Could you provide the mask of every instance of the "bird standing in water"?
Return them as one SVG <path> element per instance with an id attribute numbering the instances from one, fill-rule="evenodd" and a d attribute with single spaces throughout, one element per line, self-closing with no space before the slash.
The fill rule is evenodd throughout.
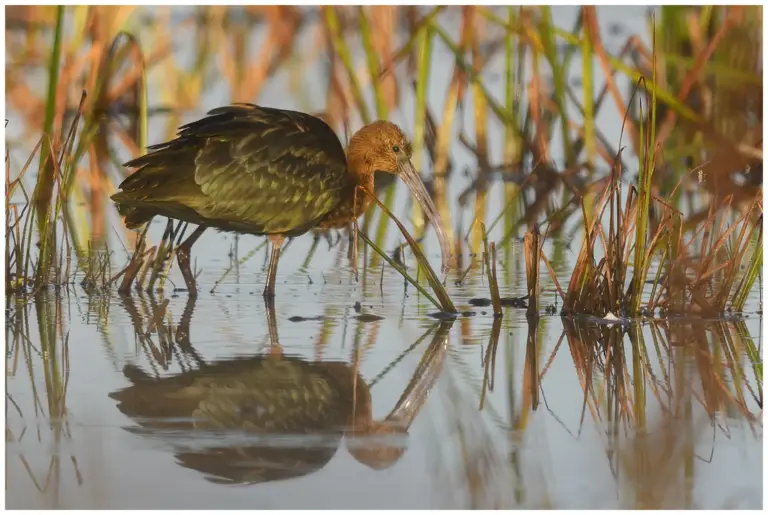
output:
<path id="1" fill-rule="evenodd" d="M 386 121 L 377 121 L 363 127 L 351 137 L 346 153 L 334 131 L 323 121 L 309 114 L 248 104 L 237 104 L 211 110 L 206 117 L 181 127 L 175 140 L 149 147 L 150 153 L 124 164 L 139 169 L 120 184 L 119 191 L 112 196 L 129 229 L 138 229 L 158 215 L 198 225 L 197 229 L 176 249 L 177 259 L 191 296 L 197 293 L 189 262 L 190 249 L 207 228 L 268 236 L 272 247 L 264 298 L 273 298 L 280 247 L 286 237 L 298 236 L 314 228 L 330 229 L 347 227 L 365 212 L 372 200 L 365 190 L 373 192 L 375 171 L 390 173 L 403 178 L 435 229 L 441 248 L 444 270 L 448 269 L 449 257 L 448 244 L 439 215 L 411 161 L 411 144 L 398 126 Z"/>

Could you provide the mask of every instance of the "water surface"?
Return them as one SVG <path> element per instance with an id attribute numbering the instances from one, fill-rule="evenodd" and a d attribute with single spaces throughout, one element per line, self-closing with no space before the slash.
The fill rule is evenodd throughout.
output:
<path id="1" fill-rule="evenodd" d="M 363 265 L 356 281 L 343 243 L 330 249 L 323 240 L 306 266 L 312 235 L 293 240 L 280 262 L 272 333 L 262 295 L 266 254 L 263 248 L 210 291 L 232 261 L 262 244 L 260 239 L 207 232 L 192 250 L 200 270 L 200 298 L 190 301 L 175 266 L 163 294 L 89 295 L 80 286 L 10 303 L 6 313 L 7 364 L 6 505 L 10 508 L 677 508 L 762 508 L 762 323 L 759 291 L 752 292 L 745 315 L 734 320 L 667 319 L 622 326 L 545 314 L 544 307 L 557 304 L 553 283 L 544 271 L 541 318 L 527 319 L 524 309 L 506 308 L 502 319 L 493 319 L 491 307 L 473 307 L 469 300 L 490 297 L 484 272 L 477 266 L 458 284 L 455 270 L 446 282 L 462 317 L 446 323 L 432 316 L 436 309 L 389 267 Z M 267 409 L 248 384 L 266 360 L 291 362 L 285 375 L 335 382 L 340 392 L 356 385 L 353 398 L 343 393 L 321 413 L 339 413 L 338 420 L 308 436 L 309 421 L 272 435 L 232 430 L 233 420 L 257 420 Z M 217 380 L 205 379 L 196 394 L 231 391 L 243 382 L 245 393 L 218 404 L 178 397 L 178 406 L 192 405 L 197 418 L 136 417 L 116 398 L 133 384 L 182 384 L 212 369 Z M 468 228 L 475 213 L 459 206 L 457 197 L 472 181 L 460 170 L 475 168 L 474 157 L 456 144 L 449 200 L 454 225 Z M 519 241 L 500 253 L 501 295 L 525 296 L 525 266 Z M 346 419 L 353 408 L 371 423 L 407 412 L 407 434 L 355 438 Z M 549 240 L 544 247 L 563 285 L 569 278 L 582 239 L 578 232 L 573 240 Z M 641 8 L 600 8 L 605 28 L 617 22 L 647 40 Z M 452 61 L 448 51 L 438 49 L 430 89 L 433 110 L 441 108 Z M 260 103 L 302 109 L 279 76 L 261 92 Z M 186 122 L 229 100 L 225 87 L 208 90 L 198 110 L 183 114 Z M 139 412 L 172 412 L 161 390 L 147 389 Z M 606 108 L 596 120 L 617 146 L 622 116 Z M 496 215 L 503 207 L 503 184 L 498 180 L 489 186 L 487 212 Z M 118 269 L 128 258 L 115 229 L 106 236 Z M 149 124 L 152 142 L 165 138 L 165 119 L 157 117 Z M 557 25 L 571 28 L 576 10 L 554 9 Z M 409 197 L 401 187 L 393 211 L 407 219 Z M 607 49 L 616 52 L 626 38 L 604 29 Z M 434 264 L 440 256 L 431 232 L 425 245 Z M 390 225 L 386 249 L 402 243 L 395 227 Z M 407 126 L 413 118 L 407 106 L 392 117 Z M 158 240 L 166 221 L 156 219 L 149 237 Z M 324 102 L 320 90 L 308 95 L 312 108 Z M 490 132 L 491 146 L 501 148 L 501 130 Z M 502 223 L 489 234 L 492 241 L 504 237 Z M 316 408 L 298 402 L 298 418 Z M 501 73 L 503 62 L 488 65 L 488 74 Z M 497 92 L 502 84 L 489 79 L 489 88 Z M 582 69 L 576 55 L 571 69 Z"/>

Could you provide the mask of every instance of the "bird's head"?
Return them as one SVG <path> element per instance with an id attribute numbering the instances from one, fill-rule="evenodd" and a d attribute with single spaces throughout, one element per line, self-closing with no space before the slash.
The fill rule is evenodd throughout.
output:
<path id="1" fill-rule="evenodd" d="M 377 171 L 397 175 L 402 174 L 402 168 L 409 166 L 412 153 L 412 146 L 407 137 L 397 125 L 387 121 L 376 121 L 362 128 L 354 134 L 350 141 L 347 153 L 349 162 L 354 171 L 360 173 L 372 173 Z"/>
<path id="2" fill-rule="evenodd" d="M 434 227 L 440 244 L 444 271 L 450 267 L 450 250 L 441 218 L 411 160 L 412 154 L 412 146 L 404 132 L 396 125 L 390 122 L 380 120 L 367 125 L 356 132 L 350 140 L 347 151 L 347 156 L 350 170 L 356 175 L 366 175 L 378 172 L 388 173 L 398 176 L 404 181 Z"/>

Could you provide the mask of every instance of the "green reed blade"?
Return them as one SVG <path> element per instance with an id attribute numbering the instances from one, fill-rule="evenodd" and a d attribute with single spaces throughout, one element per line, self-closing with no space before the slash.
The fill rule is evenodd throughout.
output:
<path id="1" fill-rule="evenodd" d="M 358 235 L 380 256 L 391 266 L 396 270 L 410 283 L 434 305 L 439 309 L 444 310 L 440 303 L 431 296 L 418 282 L 409 275 L 403 266 L 393 260 L 363 232 L 359 230 Z"/>
<path id="2" fill-rule="evenodd" d="M 503 312 L 502 312 L 500 295 L 496 272 L 495 247 L 493 250 L 493 259 L 491 259 L 491 255 L 492 251 L 489 249 L 488 236 L 486 229 L 485 224 L 481 223 L 482 238 L 484 249 L 484 259 L 491 296 L 492 304 L 495 317 L 496 316 L 502 316 Z"/>
<path id="3" fill-rule="evenodd" d="M 363 95 L 361 86 L 353 65 L 351 54 L 348 46 L 341 33 L 339 21 L 335 11 L 335 7 L 325 5 L 322 9 L 327 27 L 329 32 L 334 50 L 338 55 L 347 73 L 355 100 L 364 124 L 367 124 L 371 122 L 368 109 Z"/>
<path id="4" fill-rule="evenodd" d="M 380 74 L 380 78 L 394 71 L 389 67 L 391 66 L 395 66 L 399 61 L 410 53 L 413 47 L 418 41 L 423 31 L 428 30 L 433 20 L 441 13 L 445 6 L 435 6 L 430 12 L 419 20 L 415 29 L 412 30 L 407 41 L 394 55 L 390 66 L 384 67 Z"/>
<path id="5" fill-rule="evenodd" d="M 430 69 L 433 35 L 427 26 L 420 34 L 417 44 L 418 51 L 417 60 L 417 72 L 413 145 L 413 154 L 412 159 L 418 171 L 422 169 L 425 138 L 425 128 L 427 112 L 427 91 Z M 422 235 L 425 225 L 424 215 L 418 203 L 413 203 L 413 221 L 417 238 Z"/>
<path id="6" fill-rule="evenodd" d="M 650 119 L 648 125 L 648 136 L 643 146 L 642 129 L 644 124 L 640 123 L 641 133 L 640 141 L 644 148 L 641 152 L 641 164 L 638 181 L 640 185 L 639 202 L 639 218 L 636 228 L 634 266 L 634 272 L 635 282 L 631 301 L 633 313 L 639 313 L 646 274 L 645 262 L 648 257 L 646 253 L 646 246 L 648 215 L 652 193 L 651 189 L 656 157 L 656 118 L 657 98 L 655 87 L 651 93 L 650 106 Z M 657 54 L 656 39 L 656 26 L 654 20 L 653 27 L 653 45 L 652 82 L 656 85 L 656 58 Z"/>
<path id="7" fill-rule="evenodd" d="M 374 91 L 374 96 L 376 104 L 376 111 L 379 119 L 384 120 L 388 119 L 388 111 L 382 89 L 382 81 L 378 80 L 379 72 L 379 64 L 372 40 L 371 27 L 363 6 L 358 6 L 358 12 L 360 23 L 360 32 L 367 61 L 370 76 Z"/>
<path id="8" fill-rule="evenodd" d="M 692 122 L 700 122 L 700 117 L 692 109 L 680 102 L 674 92 L 660 87 L 654 82 L 646 82 L 647 89 L 652 92 L 671 109 L 672 109 L 680 116 Z M 611 55 L 606 55 L 611 66 L 625 74 L 634 81 L 637 81 L 643 77 L 642 73 L 637 69 L 625 63 L 623 60 Z M 522 32 L 521 27 L 508 24 L 505 20 L 496 15 L 487 9 L 480 9 L 481 14 L 496 24 L 510 31 L 518 34 Z M 562 39 L 571 45 L 580 46 L 581 42 L 579 36 L 553 25 L 552 30 L 556 36 Z"/>
<path id="9" fill-rule="evenodd" d="M 440 307 L 445 312 L 452 313 L 456 313 L 457 311 L 444 286 L 440 281 L 417 243 L 398 219 L 372 192 L 367 192 L 371 197 L 375 201 L 388 217 L 394 221 L 407 241 L 420 266 L 424 270 L 427 280 L 440 301 Z"/>
<path id="10" fill-rule="evenodd" d="M 584 132 L 585 146 L 587 161 L 591 167 L 595 164 L 596 152 L 594 108 L 593 57 L 593 50 L 590 32 L 586 26 L 582 26 L 582 59 L 583 65 L 582 72 L 583 86 Z"/>
<path id="11" fill-rule="evenodd" d="M 53 123 L 56 112 L 56 97 L 58 86 L 60 61 L 61 57 L 64 16 L 64 6 L 57 6 L 57 12 L 53 46 L 48 71 L 48 86 L 43 127 L 44 132 L 53 138 Z M 43 167 L 48 153 L 46 146 L 42 147 L 40 166 Z M 52 181 L 52 177 L 48 180 Z"/>
<path id="12" fill-rule="evenodd" d="M 38 213 L 37 217 L 40 240 L 39 262 L 43 265 L 35 280 L 38 281 L 45 277 L 50 259 L 50 247 L 54 242 L 50 241 L 48 228 L 51 216 L 49 209 L 53 191 L 55 170 L 53 161 L 55 157 L 51 151 L 51 142 L 57 140 L 58 136 L 53 134 L 53 124 L 56 112 L 56 102 L 61 56 L 64 19 L 64 6 L 58 6 L 53 46 L 50 59 L 48 73 L 48 87 L 43 129 L 49 140 L 49 145 L 43 144 L 41 148 L 38 178 L 33 195 Z M 40 286 L 39 282 L 36 287 Z"/>
<path id="13" fill-rule="evenodd" d="M 763 227 L 762 229 L 762 223 L 758 229 L 758 235 L 753 241 L 754 245 L 754 249 L 748 266 L 746 272 L 733 295 L 732 300 L 732 306 L 735 311 L 743 311 L 747 298 L 755 283 L 759 275 L 762 268 L 763 253 L 762 240 Z"/>
<path id="14" fill-rule="evenodd" d="M 505 106 L 510 115 L 511 121 L 515 124 L 514 128 L 505 123 L 504 152 L 504 164 L 511 167 L 519 163 L 521 151 L 520 131 L 517 124 L 519 113 L 519 106 L 518 95 L 522 86 L 519 82 L 523 77 L 517 74 L 514 65 L 515 45 L 513 33 L 508 31 L 505 37 Z M 515 18 L 514 7 L 510 6 L 508 10 L 508 24 L 513 25 Z M 518 43 L 518 50 L 522 49 L 522 44 Z M 518 51 L 518 65 L 520 56 Z"/>
<path id="15" fill-rule="evenodd" d="M 575 158 L 569 136 L 568 116 L 565 103 L 566 97 L 565 89 L 566 87 L 562 65 L 558 62 L 555 38 L 551 16 L 551 12 L 549 6 L 540 6 L 541 13 L 540 34 L 543 40 L 544 52 L 552 70 L 554 87 L 554 101 L 559 111 L 562 142 L 566 160 L 566 166 L 569 167 L 575 165 Z"/>
<path id="16" fill-rule="evenodd" d="M 432 29 L 449 49 L 454 56 L 455 62 L 468 77 L 471 83 L 477 85 L 482 93 L 488 105 L 497 117 L 504 123 L 513 129 L 517 126 L 512 115 L 496 101 L 483 84 L 478 75 L 474 71 L 471 65 L 468 65 L 464 59 L 462 53 L 456 44 L 450 37 L 439 25 L 432 23 Z"/>

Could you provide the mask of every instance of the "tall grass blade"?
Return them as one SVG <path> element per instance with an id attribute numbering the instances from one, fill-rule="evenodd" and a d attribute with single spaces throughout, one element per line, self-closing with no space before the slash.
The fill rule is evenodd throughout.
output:
<path id="1" fill-rule="evenodd" d="M 544 52 L 552 70 L 554 86 L 554 100 L 560 115 L 560 122 L 562 142 L 566 160 L 566 167 L 569 168 L 575 164 L 575 156 L 573 151 L 573 147 L 570 143 L 568 120 L 568 115 L 566 109 L 565 77 L 563 73 L 563 67 L 558 61 L 556 48 L 555 35 L 549 6 L 540 6 L 541 14 L 540 34 L 543 40 Z"/>
<path id="2" fill-rule="evenodd" d="M 440 301 L 440 307 L 444 312 L 451 313 L 456 313 L 457 311 L 445 288 L 430 265 L 429 262 L 417 243 L 398 219 L 371 191 L 366 192 L 375 201 L 388 217 L 394 221 L 407 241 L 418 262 L 420 267 L 424 272 L 430 285 Z M 368 242 L 367 238 L 364 239 Z"/>
<path id="3" fill-rule="evenodd" d="M 534 226 L 533 230 L 527 232 L 524 238 L 526 273 L 529 301 L 527 314 L 530 316 L 538 316 L 539 304 L 539 274 L 540 252 L 541 247 L 540 242 L 540 234 L 537 226 Z"/>
<path id="4" fill-rule="evenodd" d="M 418 171 L 424 164 L 424 156 L 425 130 L 428 104 L 427 103 L 427 93 L 432 52 L 432 43 L 433 37 L 430 28 L 426 27 L 420 33 L 417 45 L 417 69 L 416 92 L 414 120 L 413 155 L 412 159 Z M 421 236 L 425 225 L 424 215 L 418 203 L 413 203 L 413 221 L 417 238 Z"/>
<path id="5" fill-rule="evenodd" d="M 647 133 L 643 142 L 643 125 L 641 121 L 641 163 L 638 181 L 640 186 L 638 201 L 639 205 L 639 217 L 636 228 L 634 264 L 634 282 L 633 297 L 631 301 L 631 313 L 639 314 L 646 269 L 646 253 L 648 214 L 652 192 L 652 180 L 656 158 L 656 89 L 652 89 L 649 107 L 650 115 L 647 127 Z M 653 59 L 652 82 L 656 85 L 656 26 L 653 22 Z"/>
<path id="6" fill-rule="evenodd" d="M 330 6 L 325 6 L 322 9 L 327 27 L 330 35 L 334 50 L 338 55 L 347 73 L 350 84 L 352 89 L 352 93 L 357 105 L 359 112 L 364 124 L 369 124 L 371 120 L 366 102 L 353 64 L 350 50 L 342 34 L 338 18 L 336 12 L 336 7 Z"/>
<path id="7" fill-rule="evenodd" d="M 500 296 L 498 282 L 496 274 L 496 251 L 495 246 L 492 242 L 489 249 L 488 236 L 486 231 L 485 224 L 481 224 L 482 235 L 484 248 L 484 259 L 489 286 L 490 290 L 494 316 L 499 317 L 503 316 Z"/>
<path id="8" fill-rule="evenodd" d="M 743 311 L 748 296 L 755 284 L 762 269 L 763 253 L 763 235 L 762 218 L 758 231 L 758 235 L 753 245 L 753 253 L 745 274 L 733 295 L 731 303 L 734 310 L 739 311 Z"/>
<path id="9" fill-rule="evenodd" d="M 379 60 L 374 48 L 372 38 L 371 27 L 364 6 L 358 6 L 358 14 L 360 22 L 360 32 L 366 57 L 369 72 L 372 82 L 376 107 L 376 112 L 379 119 L 384 120 L 388 119 L 388 111 L 382 88 L 382 81 L 378 80 L 379 74 Z"/>
<path id="10" fill-rule="evenodd" d="M 363 232 L 361 231 L 357 234 L 380 256 L 391 266 L 396 270 L 411 284 L 433 304 L 438 309 L 445 311 L 442 305 L 420 285 L 418 281 L 410 276 L 407 271 L 403 266 L 392 259 L 374 242 Z"/>
<path id="11" fill-rule="evenodd" d="M 582 76 L 583 86 L 584 132 L 585 148 L 587 161 L 590 166 L 594 165 L 596 154 L 594 98 L 593 50 L 591 40 L 590 32 L 584 23 L 582 27 L 582 59 L 583 63 Z M 582 7 L 583 10 L 588 8 Z"/>

